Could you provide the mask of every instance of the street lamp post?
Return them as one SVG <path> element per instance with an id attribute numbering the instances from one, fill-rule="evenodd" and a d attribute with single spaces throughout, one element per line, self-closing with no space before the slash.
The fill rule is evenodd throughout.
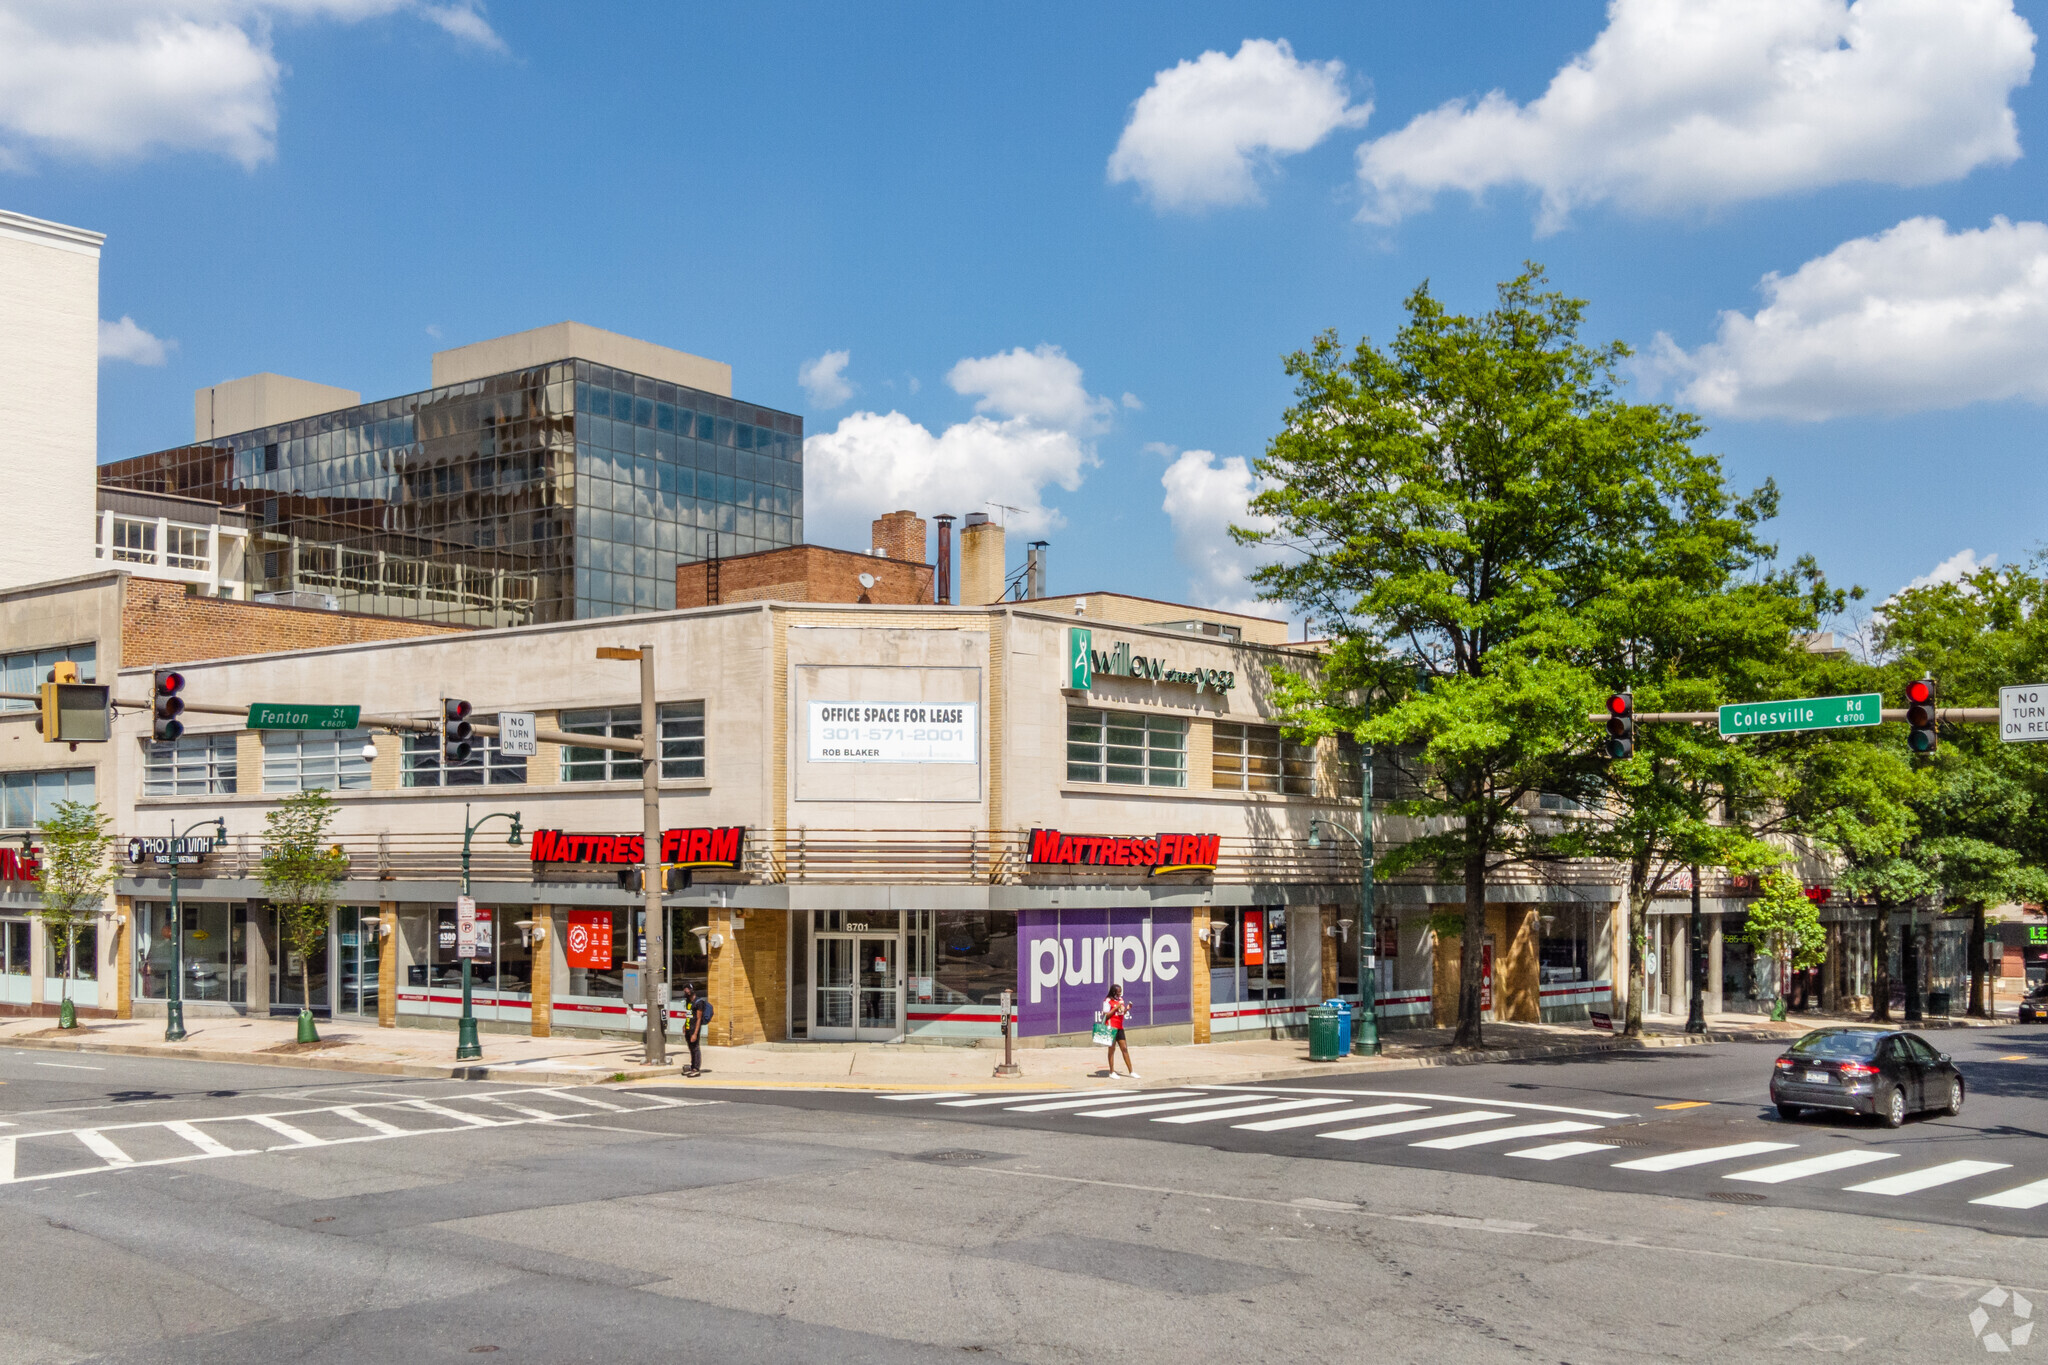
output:
<path id="1" fill-rule="evenodd" d="M 1326 828 L 1347 836 L 1358 846 L 1360 854 L 1360 952 L 1359 983 L 1361 1000 L 1353 1032 L 1353 1055 L 1379 1055 L 1380 1049 L 1376 994 L 1376 954 L 1377 940 L 1374 916 L 1373 856 L 1371 800 L 1372 794 L 1372 748 L 1364 745 L 1361 760 L 1361 835 L 1345 826 L 1315 818 L 1310 823 L 1310 847 L 1320 847 L 1319 830 Z"/>
<path id="2" fill-rule="evenodd" d="M 172 967 L 166 1004 L 167 1022 L 165 1036 L 167 1042 L 183 1041 L 187 1036 L 183 1021 L 182 980 L 182 941 L 184 936 L 181 917 L 178 841 L 203 825 L 214 824 L 218 841 L 225 842 L 225 818 L 216 816 L 211 820 L 199 820 L 179 835 L 174 818 L 172 825 L 172 842 L 168 850 L 170 874 L 169 926 L 173 944 Z"/>
<path id="3" fill-rule="evenodd" d="M 477 1026 L 472 1009 L 472 968 L 474 945 L 473 939 L 469 951 L 461 955 L 462 1011 L 458 1027 L 457 1060 L 480 1059 L 481 1051 Z M 517 812 L 491 812 L 473 822 L 468 821 L 469 806 L 465 805 L 465 829 L 462 853 L 462 896 L 465 901 L 471 899 L 471 842 L 474 834 L 482 825 L 495 818 L 508 818 L 511 823 L 511 830 L 507 843 L 515 848 L 522 844 L 521 818 Z"/>
<path id="4" fill-rule="evenodd" d="M 1707 953 L 1702 941 L 1702 910 L 1699 866 L 1695 864 L 1692 869 L 1691 908 L 1688 943 L 1689 948 L 1691 988 L 1686 1033 L 1699 1034 L 1705 1032 L 1704 1007 L 1704 989 L 1707 966 Z"/>

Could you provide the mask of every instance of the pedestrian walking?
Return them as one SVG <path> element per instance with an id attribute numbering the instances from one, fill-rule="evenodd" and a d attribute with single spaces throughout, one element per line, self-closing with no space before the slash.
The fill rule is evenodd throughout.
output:
<path id="1" fill-rule="evenodd" d="M 704 1026 L 710 1021 L 713 1011 L 709 996 L 699 997 L 693 984 L 685 983 L 682 988 L 682 997 L 685 1009 L 684 1038 L 690 1052 L 690 1064 L 684 1075 L 694 1077 L 702 1074 L 701 1039 Z"/>
<path id="2" fill-rule="evenodd" d="M 1118 1049 L 1122 1048 L 1126 1079 L 1137 1079 L 1126 1039 L 1125 1026 L 1130 1014 L 1130 1005 L 1123 997 L 1121 985 L 1112 985 L 1102 1007 L 1102 1016 L 1111 1031 L 1107 1060 L 1110 1076 L 1117 1076 L 1116 1057 Z"/>

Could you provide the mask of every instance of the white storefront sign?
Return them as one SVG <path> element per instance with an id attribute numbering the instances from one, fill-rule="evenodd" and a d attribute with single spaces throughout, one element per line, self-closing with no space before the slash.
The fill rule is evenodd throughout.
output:
<path id="1" fill-rule="evenodd" d="M 499 735 L 499 752 L 506 757 L 537 757 L 536 719 L 535 712 L 501 712 L 498 717 Z"/>
<path id="2" fill-rule="evenodd" d="M 2000 737 L 2003 742 L 2048 741 L 2048 684 L 2001 687 L 1999 697 Z"/>
<path id="3" fill-rule="evenodd" d="M 814 701 L 808 703 L 808 757 L 814 763 L 976 764 L 979 760 L 978 703 Z"/>

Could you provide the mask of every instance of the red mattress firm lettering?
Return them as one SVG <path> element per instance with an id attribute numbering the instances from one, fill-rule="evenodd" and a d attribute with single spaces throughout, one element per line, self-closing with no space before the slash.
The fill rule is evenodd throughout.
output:
<path id="1" fill-rule="evenodd" d="M 1147 837 L 1132 837 L 1071 834 L 1049 829 L 1034 829 L 1029 836 L 1028 859 L 1029 864 L 1145 868 L 1157 873 L 1175 871 L 1215 871 L 1220 850 L 1220 834 L 1165 833 Z"/>
<path id="2" fill-rule="evenodd" d="M 529 859 L 534 863 L 562 863 L 633 866 L 645 863 L 645 836 L 636 834 L 598 835 L 543 829 L 534 832 Z M 743 860 L 745 827 L 668 829 L 662 834 L 661 863 L 671 866 L 739 869 Z"/>

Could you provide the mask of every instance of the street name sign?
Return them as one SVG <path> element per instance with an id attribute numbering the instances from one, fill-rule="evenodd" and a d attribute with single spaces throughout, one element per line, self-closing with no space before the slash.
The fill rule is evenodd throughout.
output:
<path id="1" fill-rule="evenodd" d="M 2005 742 L 2028 742 L 2048 740 L 2048 684 L 2001 687 L 1999 699 L 1999 727 L 2001 740 Z"/>
<path id="2" fill-rule="evenodd" d="M 249 707 L 246 725 L 252 729 L 346 730 L 357 728 L 361 709 L 360 705 L 308 705 L 256 703 Z"/>
<path id="3" fill-rule="evenodd" d="M 1881 721 L 1882 695 L 1875 693 L 1726 705 L 1719 707 L 1719 732 L 1723 737 L 1755 734 L 1850 728 L 1878 725 Z"/>
<path id="4" fill-rule="evenodd" d="M 537 757 L 536 714 L 528 712 L 501 712 L 498 717 L 500 754 L 504 757 Z"/>

